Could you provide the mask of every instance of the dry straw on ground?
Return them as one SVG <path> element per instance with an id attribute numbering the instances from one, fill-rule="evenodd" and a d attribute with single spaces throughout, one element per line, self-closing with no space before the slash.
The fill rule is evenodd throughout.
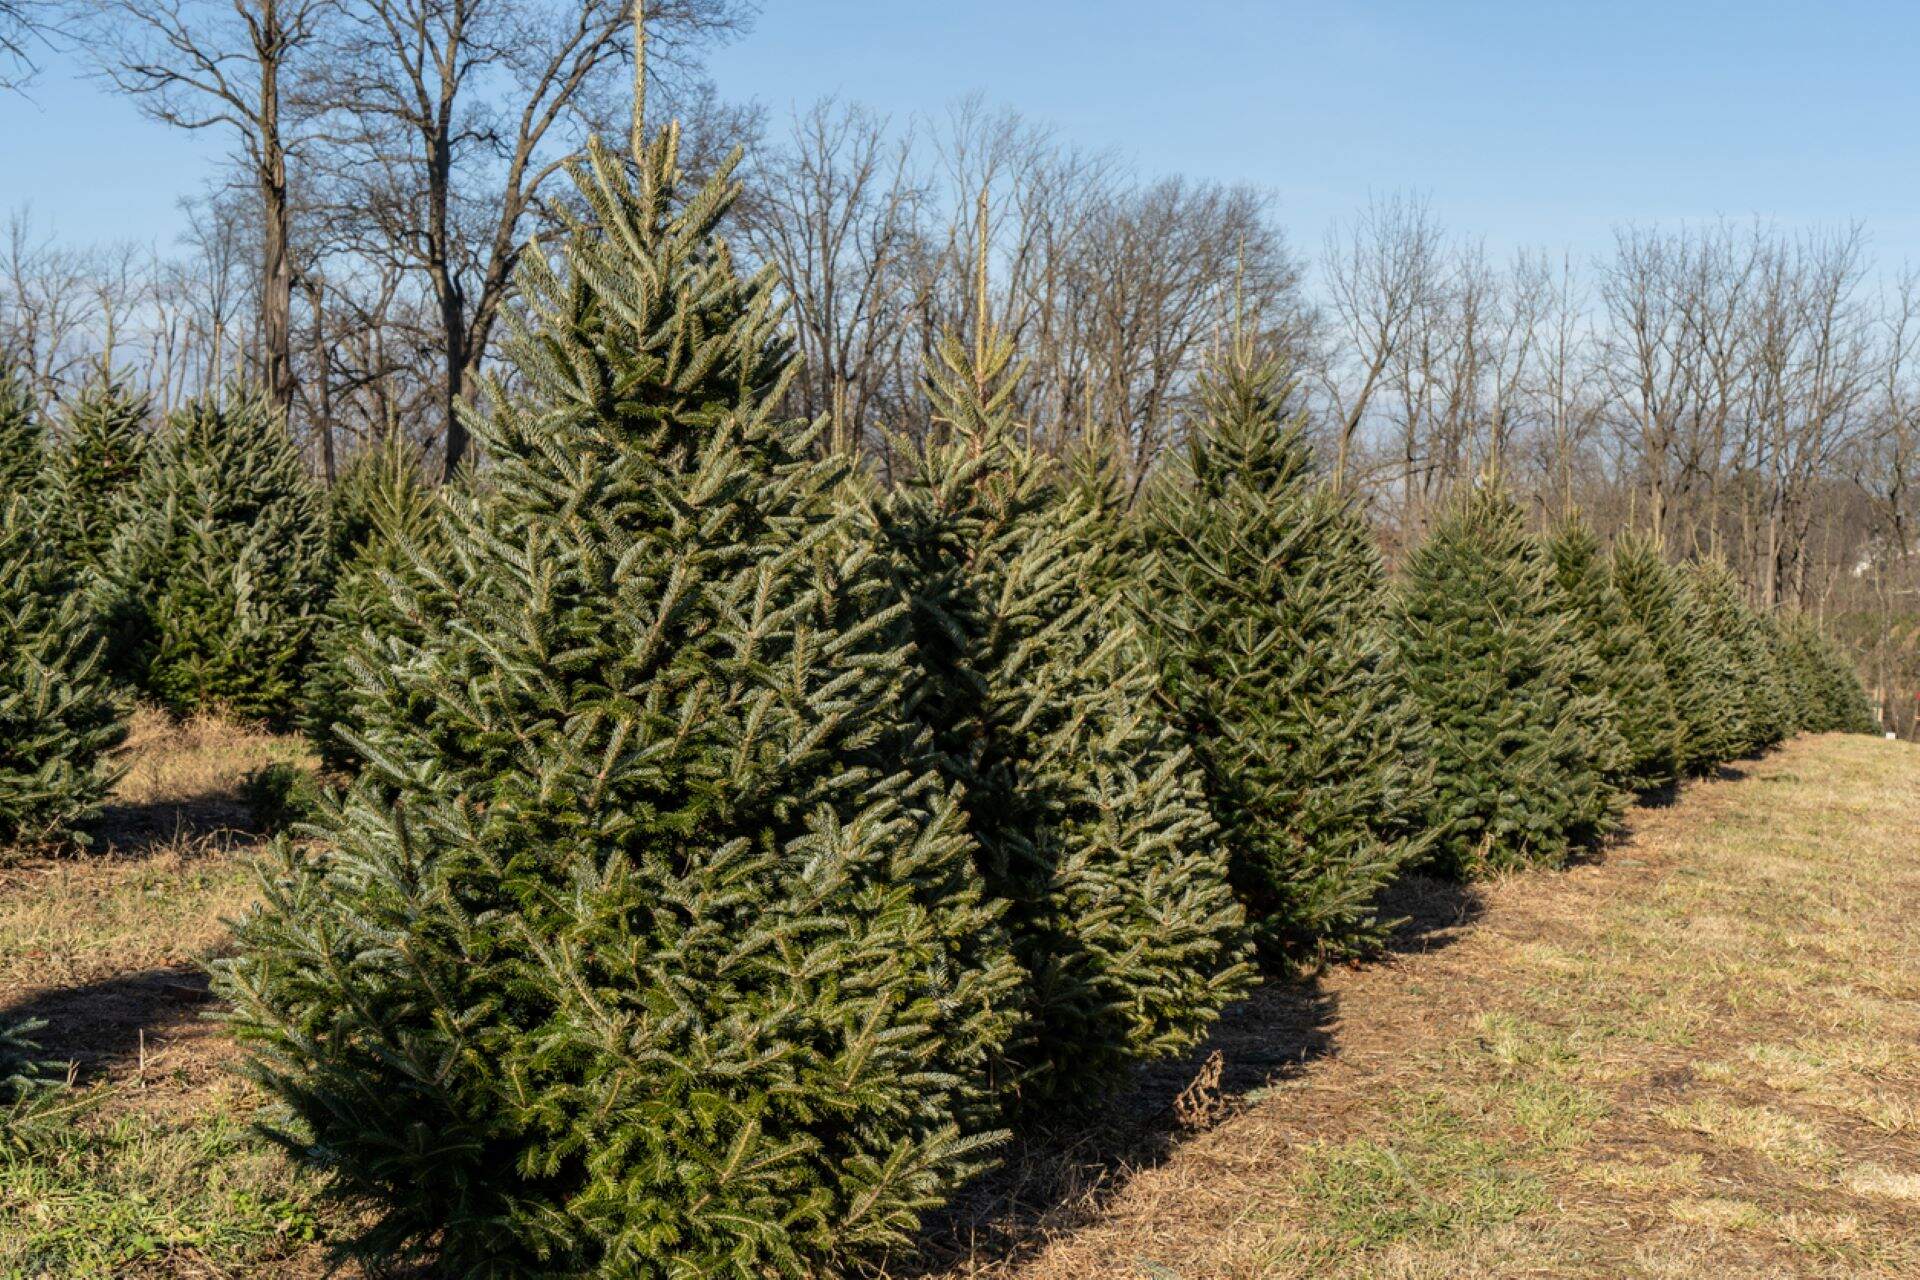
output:
<path id="1" fill-rule="evenodd" d="M 888 1268 L 891 1277 L 1146 1280 L 1516 1277 L 1901 1277 L 1920 1273 L 1920 748 L 1837 735 L 1799 740 L 1663 807 L 1635 810 L 1631 837 L 1571 872 L 1524 874 L 1471 891 L 1416 880 L 1395 905 L 1409 919 L 1393 955 L 1306 986 L 1271 986 L 1237 1012 L 1192 1061 L 1151 1073 L 1096 1125 L 1011 1148 L 1007 1167 L 929 1228 L 923 1251 Z M 342 1222 L 243 1122 L 255 1099 L 229 1071 L 233 1052 L 209 1023 L 201 963 L 225 944 L 224 918 L 247 902 L 260 838 L 249 833 L 238 783 L 255 766 L 302 757 L 295 743 L 202 720 L 181 727 L 143 716 L 100 852 L 0 872 L 0 1008 L 45 1016 L 96 1104 L 70 1147 L 50 1161 L 0 1163 L 0 1274 L 295 1277 L 324 1270 L 322 1239 Z"/>

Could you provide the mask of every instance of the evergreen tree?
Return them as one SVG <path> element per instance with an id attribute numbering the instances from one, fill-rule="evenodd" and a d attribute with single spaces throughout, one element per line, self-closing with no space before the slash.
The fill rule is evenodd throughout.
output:
<path id="1" fill-rule="evenodd" d="M 0 1021 L 0 1159 L 11 1157 L 23 1149 L 31 1149 L 37 1135 L 69 1118 L 61 1104 L 62 1080 L 51 1063 L 44 1059 L 39 1045 L 33 1038 L 46 1024 L 40 1020 L 17 1022 Z"/>
<path id="2" fill-rule="evenodd" d="M 1733 717 L 1738 711 L 1736 692 L 1730 680 L 1731 659 L 1723 642 L 1705 627 L 1701 608 L 1679 570 L 1667 561 L 1657 541 L 1628 535 L 1615 541 L 1611 559 L 1612 577 L 1631 618 L 1645 636 L 1665 674 L 1673 697 L 1679 735 L 1676 756 L 1684 773 L 1702 775 L 1739 752 Z"/>
<path id="3" fill-rule="evenodd" d="M 175 713 L 219 707 L 242 717 L 281 722 L 294 711 L 330 580 L 320 502 L 284 425 L 259 390 L 238 388 L 197 400 L 173 415 L 150 447 L 126 505 L 127 525 L 114 540 L 103 571 L 114 668 L 138 688 Z"/>
<path id="4" fill-rule="evenodd" d="M 1580 689 L 1591 654 L 1559 607 L 1551 558 L 1525 528 L 1521 508 L 1491 484 L 1457 500 L 1411 557 L 1400 596 L 1397 622 L 1399 653 L 1413 694 L 1434 724 L 1435 796 L 1429 822 L 1438 834 L 1437 857 L 1442 869 L 1457 876 L 1532 863 L 1560 863 L 1571 850 L 1612 828 L 1624 798 L 1611 780 L 1626 754 L 1603 699 Z"/>
<path id="5" fill-rule="evenodd" d="M 1191 434 L 1183 473 L 1152 508 L 1152 574 L 1141 610 L 1155 645 L 1165 693 L 1194 744 L 1213 812 L 1225 831 L 1233 883 L 1269 956 L 1300 964 L 1379 941 L 1378 892 L 1424 850 L 1428 782 L 1423 750 L 1426 726 L 1409 696 L 1382 626 L 1389 598 L 1382 564 L 1367 526 L 1352 505 L 1321 483 L 1304 431 L 1304 417 L 1287 411 L 1294 389 L 1278 365 L 1239 347 L 1199 385 L 1203 415 Z"/>
<path id="6" fill-rule="evenodd" d="M 1131 589 L 1137 585 L 1147 551 L 1147 529 L 1132 507 L 1132 497 L 1121 447 L 1108 435 L 1096 433 L 1079 439 L 1065 452 L 1062 485 L 1067 500 L 1084 507 L 1089 515 L 1086 530 L 1086 589 L 1114 609 L 1131 610 Z"/>
<path id="7" fill-rule="evenodd" d="M 1791 729 L 1791 710 L 1758 613 L 1748 604 L 1737 576 L 1722 561 L 1711 559 L 1692 563 L 1683 571 L 1696 605 L 1699 625 L 1724 651 L 1732 714 L 1727 724 L 1730 744 L 1726 758 L 1751 754 L 1779 742 Z"/>
<path id="8" fill-rule="evenodd" d="M 1785 643 L 1787 680 L 1795 708 L 1797 727 L 1808 732 L 1876 733 L 1878 726 L 1873 707 L 1852 661 L 1812 617 L 1803 614 L 1789 616 L 1781 625 Z"/>
<path id="9" fill-rule="evenodd" d="M 910 703 L 933 736 L 949 778 L 960 783 L 989 892 L 1006 903 L 1014 944 L 1027 973 L 1027 1026 L 1014 1049 L 1025 1103 L 1080 1096 L 1136 1060 L 1188 1048 L 1248 978 L 1240 953 L 1241 915 L 1225 879 L 1224 858 L 1187 753 L 1155 705 L 1153 673 L 1135 622 L 1098 588 L 1107 578 L 1099 485 L 1078 485 L 1018 437 L 1009 405 L 1015 381 L 1010 345 L 996 337 L 974 352 L 949 337 L 929 371 L 928 388 L 940 437 L 909 449 L 900 482 L 877 513 L 913 620 L 918 673 Z"/>
<path id="10" fill-rule="evenodd" d="M 429 586 L 421 561 L 441 561 L 437 492 L 426 480 L 421 450 L 400 436 L 359 454 L 330 493 L 330 532 L 339 568 L 305 686 L 305 721 L 325 764 L 334 771 L 357 770 L 361 758 L 347 738 L 364 734 L 366 725 L 356 706 L 355 661 L 403 661 L 424 635 L 418 593 Z M 389 652 L 384 639 L 398 640 L 399 649 Z M 397 591 L 389 582 L 396 577 L 406 585 Z"/>
<path id="11" fill-rule="evenodd" d="M 114 377 L 103 364 L 88 382 L 64 418 L 60 443 L 49 461 L 47 473 L 53 527 L 75 566 L 85 572 L 99 571 L 123 518 L 120 505 L 137 479 L 148 440 L 145 428 L 149 410 L 148 399 Z"/>
<path id="12" fill-rule="evenodd" d="M 1614 582 L 1611 566 L 1592 531 L 1576 516 L 1561 523 L 1550 543 L 1556 585 L 1573 624 L 1594 655 L 1599 687 L 1584 691 L 1604 694 L 1612 708 L 1615 725 L 1626 747 L 1626 766 L 1617 781 L 1635 790 L 1658 787 L 1676 780 L 1679 768 L 1680 729 L 1672 690 L 1651 640 L 1636 623 Z"/>
<path id="13" fill-rule="evenodd" d="M 27 495 L 37 490 L 41 481 L 45 463 L 43 433 L 38 408 L 24 379 L 13 373 L 0 374 L 0 504 L 15 495 Z"/>
<path id="14" fill-rule="evenodd" d="M 103 671 L 100 640 L 82 603 L 82 596 L 57 546 L 46 538 L 36 512 L 23 495 L 0 499 L 0 850 L 52 840 L 89 816 L 113 783 L 113 773 L 103 767 L 104 756 L 126 736 L 124 718 Z"/>
<path id="15" fill-rule="evenodd" d="M 444 504 L 445 567 L 426 567 L 435 604 L 401 660 L 357 663 L 367 769 L 317 825 L 312 853 L 285 846 L 264 904 L 237 928 L 241 952 L 220 974 L 256 1074 L 298 1118 L 285 1141 L 379 1215 L 360 1247 L 375 1255 L 434 1253 L 448 1275 L 815 1276 L 908 1236 L 921 1213 L 981 1166 L 1019 972 L 972 869 L 962 815 L 901 708 L 908 669 L 902 619 L 871 538 L 837 502 L 846 463 L 820 454 L 817 431 L 778 416 L 791 374 L 768 273 L 742 282 L 716 230 L 737 191 L 728 166 L 684 202 L 676 198 L 677 132 L 669 128 L 640 158 L 637 188 L 621 159 L 594 145 L 573 173 L 583 205 L 557 269 L 543 251 L 526 254 L 520 282 L 530 317 L 507 345 L 526 392 L 469 421 L 490 460 L 486 492 Z"/>

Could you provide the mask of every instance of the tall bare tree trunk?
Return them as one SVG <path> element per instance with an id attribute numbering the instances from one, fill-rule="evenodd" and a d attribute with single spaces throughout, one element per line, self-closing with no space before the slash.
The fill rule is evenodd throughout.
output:
<path id="1" fill-rule="evenodd" d="M 284 49 L 278 0 L 266 0 L 260 11 L 260 115 L 258 133 L 258 180 L 263 208 L 263 252 L 260 302 L 266 385 L 275 408 L 286 422 L 290 415 L 294 397 L 294 379 L 291 349 L 292 277 L 289 240 L 290 213 L 285 152 L 280 127 L 280 69 Z"/>
<path id="2" fill-rule="evenodd" d="M 324 480 L 329 487 L 336 481 L 337 473 L 329 364 L 330 358 L 326 338 L 324 298 L 324 284 L 316 277 L 309 276 L 313 315 L 312 339 L 314 367 L 312 388 L 315 417 L 314 429 L 319 439 Z"/>

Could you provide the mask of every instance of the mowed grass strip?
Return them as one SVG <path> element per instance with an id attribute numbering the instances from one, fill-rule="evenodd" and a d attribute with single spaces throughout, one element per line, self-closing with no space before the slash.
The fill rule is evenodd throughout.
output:
<path id="1" fill-rule="evenodd" d="M 1920 1274 L 1920 798 L 1920 748 L 1835 735 L 1802 739 L 1724 779 L 1694 786 L 1672 807 L 1635 810 L 1633 836 L 1571 872 L 1518 875 L 1468 892 L 1415 885 L 1427 918 L 1392 958 L 1332 973 L 1314 988 L 1270 988 L 1224 1027 L 1200 1089 L 1179 1100 L 1153 1080 L 1100 1137 L 1122 1136 L 1133 1163 L 1092 1142 L 1016 1149 L 995 1193 L 933 1230 L 925 1253 L 893 1268 L 901 1276 L 1213 1278 L 1543 1276 L 1904 1276 Z M 307 761 L 298 740 L 143 715 L 102 846 L 88 855 L 27 863 L 0 876 L 0 1005 L 51 1018 L 47 1043 L 76 1066 L 82 1112 L 51 1147 L 0 1154 L 0 1276 L 299 1276 L 324 1272 L 324 1242 L 347 1224 L 251 1125 L 261 1099 L 231 1071 L 233 1052 L 206 1013 L 200 966 L 225 945 L 224 919 L 249 901 L 261 839 L 250 831 L 240 783 L 255 767 Z"/>
<path id="2" fill-rule="evenodd" d="M 252 900 L 262 839 L 252 831 L 242 786 L 249 772 L 266 765 L 308 763 L 303 742 L 202 718 L 181 724 L 142 710 L 124 758 L 128 767 L 87 853 L 23 863 L 0 874 L 0 1010 L 48 1021 L 38 1038 L 78 1080 L 70 1122 L 27 1151 L 0 1146 L 0 1277 L 192 1277 L 320 1275 L 326 1267 L 321 1241 L 339 1213 L 321 1205 L 312 1179 L 300 1174 L 253 1126 L 261 1099 L 231 1069 L 234 1051 L 208 1012 L 203 965 L 227 944 L 225 920 Z"/>
<path id="3" fill-rule="evenodd" d="M 1308 997 L 1329 1008 L 1326 1048 L 1296 1064 L 1240 1074 L 1247 1086 L 1208 1132 L 1169 1140 L 1143 1161 L 1107 1163 L 1065 1192 L 1031 1188 L 947 1229 L 938 1270 L 902 1263 L 896 1274 L 1065 1280 L 1356 1277 L 1912 1277 L 1920 1267 L 1920 747 L 1862 737 L 1804 737 L 1687 791 L 1670 807 L 1634 809 L 1629 837 L 1567 873 L 1522 873 L 1482 887 L 1469 924 L 1425 933 L 1390 959 L 1329 974 Z M 1234 1077 L 1234 1053 L 1260 1058 L 1259 1023 L 1235 1018 L 1222 1034 L 1225 1077 Z M 1155 1125 L 1150 1097 L 1136 1123 Z"/>

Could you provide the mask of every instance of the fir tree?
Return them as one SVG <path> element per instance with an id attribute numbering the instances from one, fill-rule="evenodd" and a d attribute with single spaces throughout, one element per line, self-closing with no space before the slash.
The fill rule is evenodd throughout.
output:
<path id="1" fill-rule="evenodd" d="M 1389 599 L 1380 558 L 1360 513 L 1320 481 L 1300 416 L 1287 411 L 1293 388 L 1279 366 L 1238 347 L 1200 383 L 1203 419 L 1193 428 L 1182 474 L 1152 507 L 1152 574 L 1141 611 L 1154 642 L 1165 692 L 1195 746 L 1213 812 L 1225 831 L 1234 885 L 1269 956 L 1296 964 L 1351 951 L 1379 940 L 1378 893 L 1426 844 L 1423 823 L 1428 794 L 1424 722 L 1411 700 L 1381 625 Z"/>
<path id="2" fill-rule="evenodd" d="M 1657 541 L 1628 535 L 1616 541 L 1611 556 L 1612 577 L 1631 618 L 1647 640 L 1665 675 L 1673 698 L 1679 736 L 1676 755 L 1683 772 L 1701 776 L 1738 752 L 1732 717 L 1736 714 L 1735 693 L 1729 679 L 1731 660 L 1723 643 L 1705 627 L 1700 605 L 1678 569 L 1667 561 Z"/>
<path id="3" fill-rule="evenodd" d="M 1852 660 L 1812 616 L 1801 614 L 1789 616 L 1780 626 L 1784 635 L 1789 686 L 1795 707 L 1797 727 L 1809 732 L 1876 733 L 1878 719 Z"/>
<path id="4" fill-rule="evenodd" d="M 1132 609 L 1131 589 L 1137 585 L 1147 551 L 1147 529 L 1133 508 L 1122 447 L 1108 435 L 1097 433 L 1076 441 L 1065 453 L 1062 485 L 1068 500 L 1084 507 L 1088 513 L 1086 589 L 1116 609 Z"/>
<path id="5" fill-rule="evenodd" d="M 15 373 L 0 374 L 0 504 L 15 495 L 30 495 L 39 489 L 45 465 L 43 432 L 38 407 L 25 380 Z"/>
<path id="6" fill-rule="evenodd" d="M 125 507 L 128 524 L 116 537 L 103 570 L 113 665 L 134 686 L 174 712 L 219 708 L 243 717 L 281 722 L 293 712 L 330 579 L 319 498 L 280 419 L 259 390 L 234 388 L 219 396 L 202 397 L 173 415 L 151 445 Z"/>
<path id="7" fill-rule="evenodd" d="M 37 1137 L 52 1127 L 70 1119 L 62 1105 L 63 1081 L 52 1063 L 44 1058 L 40 1045 L 33 1039 L 47 1024 L 38 1020 L 0 1022 L 0 1159 L 10 1158 L 24 1149 L 31 1150 Z"/>
<path id="8" fill-rule="evenodd" d="M 98 571 L 122 521 L 121 503 L 139 476 L 147 442 L 148 399 L 117 379 L 104 364 L 95 373 L 65 416 L 59 445 L 49 460 L 47 476 L 52 524 L 72 561 L 82 572 Z"/>
<path id="9" fill-rule="evenodd" d="M 1675 781 L 1679 770 L 1680 729 L 1672 690 L 1651 640 L 1635 622 L 1613 579 L 1611 566 L 1592 531 L 1576 516 L 1561 523 L 1550 543 L 1556 585 L 1575 627 L 1595 656 L 1599 687 L 1585 691 L 1605 694 L 1612 709 L 1615 726 L 1626 747 L 1626 767 L 1617 780 L 1633 789 L 1649 789 Z"/>
<path id="10" fill-rule="evenodd" d="M 0 499 L 0 850 L 53 840 L 90 815 L 115 780 L 103 757 L 125 737 L 125 721 L 102 668 L 100 640 L 82 603 L 82 595 L 57 546 L 46 538 L 36 511 L 22 495 Z"/>
<path id="11" fill-rule="evenodd" d="M 716 230 L 737 191 L 727 167 L 684 202 L 676 198 L 677 132 L 669 128 L 640 159 L 637 188 L 620 159 L 594 145 L 573 173 L 583 205 L 558 266 L 530 251 L 520 281 L 530 315 L 507 346 L 526 392 L 469 421 L 490 459 L 486 492 L 445 504 L 446 567 L 427 570 L 435 603 L 403 660 L 358 663 L 367 769 L 318 824 L 311 855 L 286 846 L 264 904 L 237 928 L 242 952 L 220 975 L 257 1075 L 297 1117 L 285 1140 L 378 1214 L 361 1247 L 377 1255 L 434 1253 L 448 1275 L 814 1276 L 908 1236 L 920 1214 L 983 1164 L 994 1080 L 1020 974 L 973 872 L 961 814 L 901 708 L 908 667 L 902 620 L 870 536 L 836 503 L 846 463 L 820 457 L 817 431 L 778 416 L 791 373 L 768 274 L 741 281 Z"/>
<path id="12" fill-rule="evenodd" d="M 1722 667 L 1732 709 L 1727 724 L 1728 742 L 1725 758 L 1747 755 L 1777 743 L 1791 729 L 1791 709 L 1758 614 L 1746 601 L 1740 581 L 1723 561 L 1711 559 L 1692 563 L 1683 571 L 1696 607 L 1698 626 L 1718 644 L 1725 657 Z"/>
<path id="13" fill-rule="evenodd" d="M 1027 973 L 1027 1027 L 1015 1050 L 1024 1102 L 1079 1096 L 1139 1059 L 1191 1046 L 1248 976 L 1239 958 L 1242 917 L 1225 879 L 1224 858 L 1186 751 L 1156 707 L 1153 676 L 1137 626 L 1099 587 L 1109 578 L 1099 534 L 1109 516 L 1096 485 L 1077 485 L 1018 438 L 1009 403 L 1016 380 L 1009 344 L 995 337 L 971 352 L 955 338 L 944 342 L 927 380 L 939 437 L 909 450 L 900 482 L 878 514 L 912 618 L 918 674 L 910 705 L 931 730 L 948 776 L 961 785 L 988 890 L 1006 903 L 1015 947 Z"/>
<path id="14" fill-rule="evenodd" d="M 366 730 L 354 700 L 360 684 L 352 670 L 356 661 L 402 662 L 424 633 L 417 594 L 429 585 L 421 563 L 441 560 L 437 494 L 426 478 L 420 449 L 397 435 L 359 455 L 330 492 L 329 525 L 338 571 L 305 686 L 305 721 L 325 764 L 334 771 L 357 770 L 361 757 L 348 741 Z M 396 590 L 389 583 L 398 577 L 408 589 Z M 399 644 L 390 652 L 388 638 Z"/>
<path id="15" fill-rule="evenodd" d="M 1435 799 L 1429 809 L 1440 868 L 1456 876 L 1532 863 L 1561 863 L 1572 849 L 1611 829 L 1624 798 L 1611 780 L 1626 752 L 1602 699 L 1579 688 L 1590 651 L 1558 608 L 1550 556 L 1526 531 L 1520 507 L 1490 484 L 1457 501 L 1412 555 L 1400 596 L 1397 623 L 1399 653 L 1413 694 L 1434 724 Z"/>

